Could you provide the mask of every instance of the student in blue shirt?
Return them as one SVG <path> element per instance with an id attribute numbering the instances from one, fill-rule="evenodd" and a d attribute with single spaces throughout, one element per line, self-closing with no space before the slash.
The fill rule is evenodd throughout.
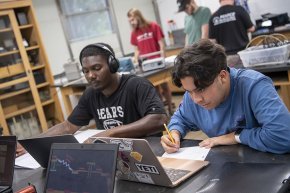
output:
<path id="1" fill-rule="evenodd" d="M 171 142 L 169 137 L 166 135 L 161 138 L 161 143 L 166 152 L 170 153 L 178 151 L 180 144 L 180 138 L 183 138 L 188 130 L 201 130 L 210 137 L 202 141 L 199 145 L 203 147 L 210 148 L 219 145 L 230 145 L 240 143 L 247 145 L 259 151 L 276 153 L 280 154 L 290 152 L 290 113 L 280 98 L 276 91 L 270 78 L 256 71 L 247 69 L 236 69 L 227 67 L 226 60 L 226 55 L 223 47 L 208 40 L 202 40 L 182 50 L 175 60 L 174 69 L 172 75 L 173 80 L 176 85 L 184 88 L 185 92 L 183 100 L 179 107 L 171 118 L 170 124 L 168 126 L 175 142 Z"/>

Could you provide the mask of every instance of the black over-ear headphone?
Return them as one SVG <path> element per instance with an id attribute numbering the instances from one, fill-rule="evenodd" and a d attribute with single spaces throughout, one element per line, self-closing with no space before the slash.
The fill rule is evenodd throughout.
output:
<path id="1" fill-rule="evenodd" d="M 82 60 L 81 56 L 82 58 L 82 52 L 89 47 L 94 47 L 102 49 L 108 52 L 109 54 L 107 62 L 109 67 L 109 69 L 111 73 L 115 73 L 117 72 L 119 67 L 119 63 L 118 59 L 114 56 L 113 52 L 106 46 L 102 44 L 96 43 L 97 44 L 92 44 L 88 45 L 81 50 L 79 58 L 79 59 L 82 64 L 81 58 Z"/>

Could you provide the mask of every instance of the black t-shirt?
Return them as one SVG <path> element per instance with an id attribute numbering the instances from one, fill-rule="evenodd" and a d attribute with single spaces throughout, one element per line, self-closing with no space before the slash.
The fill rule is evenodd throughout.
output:
<path id="1" fill-rule="evenodd" d="M 85 90 L 78 103 L 71 114 L 68 118 L 68 121 L 78 126 L 83 126 L 87 125 L 91 119 L 95 120 L 97 128 L 100 129 L 109 129 L 117 126 L 124 125 L 134 122 L 149 114 L 165 114 L 164 106 L 159 97 L 154 87 L 147 79 L 133 75 L 122 75 L 119 87 L 117 89 L 112 95 L 107 97 L 100 92 L 90 87 Z"/>
<path id="2" fill-rule="evenodd" d="M 217 42 L 225 47 L 226 52 L 228 55 L 235 54 L 239 51 L 245 49 L 245 48 L 249 41 L 247 33 L 248 29 L 253 26 L 253 24 L 248 13 L 247 13 L 243 7 L 239 6 L 226 5 L 221 7 L 211 16 L 209 24 L 209 39 L 216 39 Z"/>

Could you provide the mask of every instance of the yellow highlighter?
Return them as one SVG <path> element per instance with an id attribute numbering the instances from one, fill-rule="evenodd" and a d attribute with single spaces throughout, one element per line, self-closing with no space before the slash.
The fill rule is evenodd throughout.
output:
<path id="1" fill-rule="evenodd" d="M 164 122 L 164 126 L 169 136 L 172 143 L 175 144 L 175 142 L 170 132 L 165 123 Z"/>

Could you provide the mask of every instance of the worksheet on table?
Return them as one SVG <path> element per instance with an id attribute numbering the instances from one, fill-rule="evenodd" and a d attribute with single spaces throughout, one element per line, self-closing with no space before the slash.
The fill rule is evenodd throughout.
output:
<path id="1" fill-rule="evenodd" d="M 210 150 L 210 148 L 205 149 L 207 148 L 196 146 L 192 146 L 194 147 L 188 147 L 180 148 L 178 152 L 173 153 L 169 153 L 171 154 L 165 152 L 162 156 L 162 157 L 175 158 L 182 159 L 199 160 L 205 160 L 206 157 Z"/>

